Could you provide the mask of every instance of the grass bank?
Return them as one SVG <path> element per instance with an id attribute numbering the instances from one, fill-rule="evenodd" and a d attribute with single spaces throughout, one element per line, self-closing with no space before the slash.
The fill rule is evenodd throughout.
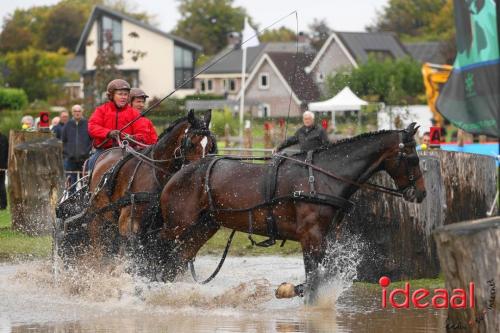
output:
<path id="1" fill-rule="evenodd" d="M 15 231 L 11 230 L 11 218 L 9 210 L 0 210 L 0 260 L 11 260 L 35 258 L 49 258 L 51 251 L 51 236 L 35 237 L 31 237 Z"/>

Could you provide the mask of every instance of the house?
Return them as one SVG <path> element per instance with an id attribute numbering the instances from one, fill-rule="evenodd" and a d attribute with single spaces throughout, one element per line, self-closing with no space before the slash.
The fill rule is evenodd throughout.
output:
<path id="1" fill-rule="evenodd" d="M 333 32 L 325 42 L 316 56 L 309 66 L 305 69 L 306 73 L 310 74 L 322 92 L 324 89 L 324 81 L 327 76 L 351 68 L 356 68 L 361 64 L 367 61 L 370 56 L 382 60 L 387 58 L 396 59 L 408 56 L 410 55 L 395 34 L 387 32 Z"/>
<path id="2" fill-rule="evenodd" d="M 117 67 L 132 85 L 143 89 L 149 96 L 162 97 L 175 89 L 180 87 L 183 82 L 194 75 L 195 62 L 197 53 L 202 50 L 200 46 L 184 39 L 162 31 L 152 26 L 134 19 L 121 13 L 98 4 L 93 10 L 84 28 L 76 48 L 76 56 L 83 56 L 83 69 L 82 73 L 86 97 L 96 93 L 92 87 L 95 82 L 96 70 L 95 62 L 99 50 L 105 49 L 111 46 L 115 54 L 121 58 Z M 176 93 L 181 96 L 194 93 L 193 82 L 189 82 Z"/>
<path id="3" fill-rule="evenodd" d="M 250 74 L 245 89 L 245 102 L 253 116 L 262 117 L 299 117 L 305 110 L 307 103 L 317 100 L 320 96 L 318 88 L 310 75 L 305 72 L 305 67 L 312 61 L 312 55 L 305 53 L 273 52 L 266 52 L 261 57 Z"/>
<path id="4" fill-rule="evenodd" d="M 235 33 L 231 33 L 228 40 L 229 46 L 217 54 L 205 64 L 196 70 L 202 72 L 195 80 L 195 89 L 197 93 L 218 95 L 227 97 L 227 99 L 232 100 L 236 99 L 240 91 L 241 87 L 242 59 L 242 50 L 239 46 L 239 37 L 234 37 Z M 255 66 L 266 52 L 272 52 L 297 53 L 297 43 L 293 42 L 273 42 L 271 43 L 262 43 L 257 46 L 247 48 L 247 55 L 246 68 L 245 72 L 247 76 L 251 73 Z M 314 51 L 307 42 L 299 42 L 299 52 L 312 53 Z"/>

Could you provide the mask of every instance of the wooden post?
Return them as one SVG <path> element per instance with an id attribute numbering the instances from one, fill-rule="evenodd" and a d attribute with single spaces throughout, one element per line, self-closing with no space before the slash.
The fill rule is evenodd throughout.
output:
<path id="1" fill-rule="evenodd" d="M 9 195 L 12 220 L 12 228 L 30 235 L 50 234 L 55 217 L 55 208 L 57 200 L 62 193 L 64 182 L 62 156 L 62 144 L 50 133 L 15 131 L 10 131 L 9 163 Z"/>
<path id="2" fill-rule="evenodd" d="M 420 153 L 424 156 L 436 156 L 440 161 L 439 165 L 443 180 L 446 200 L 443 204 L 446 210 L 446 216 L 444 221 L 444 225 L 464 221 L 477 219 L 487 217 L 487 213 L 495 199 L 497 182 L 498 180 L 496 163 L 493 157 L 484 155 L 440 150 L 441 149 L 430 149 Z M 496 215 L 494 211 L 492 215 Z"/>
<path id="3" fill-rule="evenodd" d="M 454 289 L 459 288 L 469 291 L 470 283 L 474 283 L 474 308 L 471 308 L 467 296 L 467 307 L 463 309 L 448 308 L 447 332 L 500 332 L 500 297 L 499 293 L 500 281 L 500 215 L 496 217 L 453 224 L 437 229 L 434 234 L 441 266 L 446 282 L 446 289 L 451 293 Z"/>
<path id="4" fill-rule="evenodd" d="M 358 267 L 358 279 L 364 281 L 377 282 L 380 277 L 384 275 L 394 280 L 413 278 L 436 277 L 439 273 L 439 266 L 435 246 L 431 234 L 436 227 L 442 226 L 445 216 L 443 183 L 439 167 L 439 160 L 434 157 L 421 157 L 421 167 L 424 177 L 427 194 L 426 199 L 420 204 L 408 202 L 401 198 L 366 190 L 359 190 L 351 199 L 355 205 L 353 211 L 345 217 L 342 226 L 348 233 L 359 235 L 366 248 L 365 255 Z M 369 182 L 392 188 L 395 188 L 394 182 L 386 172 L 377 174 L 370 178 Z"/>
<path id="5" fill-rule="evenodd" d="M 224 131 L 225 147 L 228 148 L 229 148 L 231 144 L 230 141 L 230 125 L 226 123 L 224 127 Z"/>
<path id="6" fill-rule="evenodd" d="M 383 274 L 394 280 L 413 278 L 426 278 L 438 276 L 439 270 L 439 263 L 432 233 L 436 228 L 452 223 L 486 217 L 496 195 L 497 174 L 495 160 L 489 156 L 437 150 L 419 152 L 421 162 L 420 167 L 423 173 L 427 196 L 421 204 L 409 203 L 400 198 L 367 190 L 360 190 L 352 198 L 356 208 L 343 220 L 342 227 L 351 233 L 359 235 L 368 248 L 367 253 L 358 267 L 358 280 L 376 282 Z M 368 181 L 381 185 L 394 188 L 395 186 L 391 178 L 385 173 L 378 173 Z"/>

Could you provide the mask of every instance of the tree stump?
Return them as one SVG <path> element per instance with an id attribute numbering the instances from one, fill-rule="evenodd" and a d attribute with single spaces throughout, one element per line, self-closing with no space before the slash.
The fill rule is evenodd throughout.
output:
<path id="1" fill-rule="evenodd" d="M 485 217 L 493 202 L 496 194 L 497 178 L 497 169 L 495 159 L 489 156 L 476 154 L 431 149 L 420 153 L 423 156 L 434 156 L 439 158 L 441 172 L 444 184 L 446 200 L 443 204 L 445 205 L 446 213 L 444 225 L 464 221 L 477 219 Z"/>
<path id="2" fill-rule="evenodd" d="M 434 234 L 441 266 L 446 282 L 446 288 L 449 292 L 456 288 L 463 288 L 468 291 L 470 282 L 474 282 L 475 308 L 458 309 L 448 308 L 447 332 L 500 332 L 500 297 L 497 293 L 500 285 L 500 216 L 490 218 L 459 223 L 442 227 L 436 230 Z"/>
<path id="3" fill-rule="evenodd" d="M 11 131 L 10 135 L 9 164 L 9 194 L 12 219 L 12 228 L 30 235 L 50 234 L 55 217 L 55 206 L 64 186 L 64 179 L 62 157 L 62 143 L 54 138 L 52 133 Z"/>
<path id="4" fill-rule="evenodd" d="M 343 227 L 351 234 L 360 235 L 366 249 L 365 254 L 358 266 L 357 279 L 364 281 L 377 282 L 380 277 L 384 275 L 396 280 L 411 278 L 436 277 L 439 273 L 439 265 L 434 243 L 432 239 L 432 232 L 435 228 L 443 225 L 445 214 L 443 206 L 444 197 L 443 182 L 437 157 L 421 157 L 421 168 L 424 177 L 427 194 L 426 199 L 420 204 L 408 202 L 401 198 L 368 190 L 360 190 L 350 199 L 355 203 L 355 208 L 343 221 Z M 384 172 L 372 176 L 369 182 L 392 188 L 397 188 L 388 174 Z"/>

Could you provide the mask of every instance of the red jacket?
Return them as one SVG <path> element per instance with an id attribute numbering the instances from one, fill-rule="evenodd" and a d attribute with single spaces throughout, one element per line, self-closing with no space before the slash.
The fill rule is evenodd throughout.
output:
<path id="1" fill-rule="evenodd" d="M 158 136 L 151 120 L 145 117 L 142 117 L 136 122 L 140 123 L 139 126 L 141 130 L 145 130 L 145 132 L 141 133 L 142 137 L 144 138 L 143 143 L 149 145 L 155 144 L 158 140 Z"/>
<path id="2" fill-rule="evenodd" d="M 93 139 L 93 144 L 96 148 L 106 139 L 108 134 L 111 130 L 120 129 L 140 115 L 138 111 L 127 105 L 123 109 L 118 110 L 113 102 L 110 101 L 106 103 L 96 108 L 96 109 L 90 118 L 88 124 L 88 129 L 90 137 Z M 136 141 L 145 142 L 144 133 L 148 132 L 144 122 L 137 121 L 122 131 L 122 133 L 126 133 L 133 136 Z M 117 144 L 113 139 L 109 139 L 101 148 L 109 148 Z"/>

